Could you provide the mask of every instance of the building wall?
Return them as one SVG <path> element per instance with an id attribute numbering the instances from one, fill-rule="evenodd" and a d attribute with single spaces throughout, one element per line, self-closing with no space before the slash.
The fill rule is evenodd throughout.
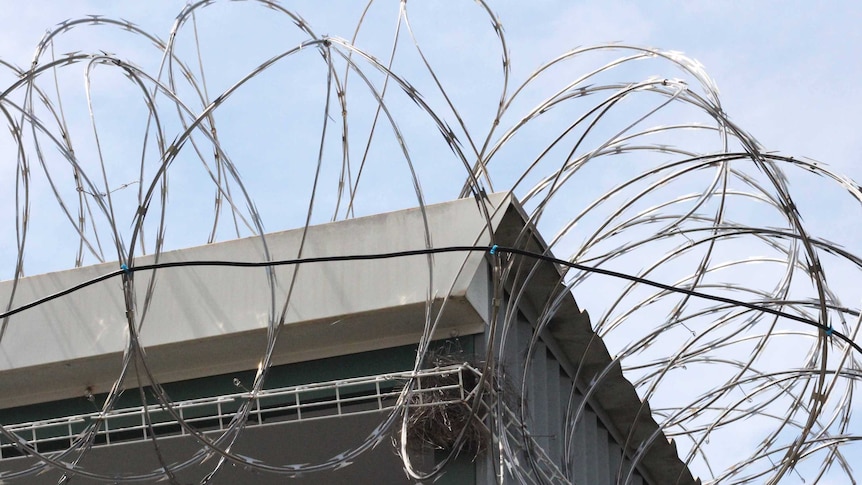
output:
<path id="1" fill-rule="evenodd" d="M 313 463 L 334 464 L 327 471 L 293 476 L 308 483 L 409 483 L 393 446 L 401 420 L 389 411 L 397 404 L 416 416 L 421 409 L 444 410 L 428 419 L 433 426 L 454 427 L 446 418 L 476 408 L 478 419 L 468 419 L 472 441 L 462 448 L 444 440 L 411 448 L 410 457 L 417 470 L 428 471 L 450 453 L 458 453 L 437 483 L 462 483 L 691 484 L 696 483 L 658 426 L 598 337 L 555 266 L 528 258 L 470 252 L 437 255 L 301 267 L 297 283 L 302 289 L 274 348 L 275 365 L 266 370 L 265 393 L 250 401 L 247 391 L 255 379 L 268 328 L 252 321 L 252 304 L 235 295 L 202 303 L 193 292 L 223 281 L 240 286 L 254 279 L 232 279 L 231 271 L 199 272 L 191 268 L 183 278 L 163 287 L 159 297 L 174 299 L 147 317 L 154 328 L 185 327 L 146 347 L 147 359 L 174 405 L 196 431 L 218 440 L 242 403 L 251 402 L 248 422 L 230 450 L 241 458 L 220 468 L 214 483 L 284 483 L 285 475 L 260 474 L 264 468 Z M 195 463 L 176 472 L 177 483 L 197 482 L 219 463 L 217 453 L 200 463 L 207 450 L 160 409 L 135 359 L 110 419 L 98 414 L 105 397 L 98 385 L 89 400 L 83 392 L 95 377 L 109 383 L 119 363 L 105 368 L 101 359 L 121 359 L 121 345 L 115 341 L 111 349 L 84 355 L 76 348 L 48 352 L 39 365 L 17 366 L 10 360 L 0 371 L 2 388 L 22 390 L 6 396 L 0 416 L 3 425 L 31 421 L 20 435 L 39 442 L 39 451 L 64 450 L 85 426 L 99 424 L 94 448 L 77 463 L 90 473 L 147 473 L 160 468 L 159 453 L 166 464 Z M 478 214 L 474 200 L 461 200 L 428 208 L 309 228 L 308 240 L 321 242 L 305 255 L 354 254 L 358 243 L 368 252 L 416 249 L 415 236 L 405 237 L 405 226 L 421 232 L 433 228 L 436 244 L 497 244 L 542 253 L 547 246 L 525 222 L 522 209 L 510 198 L 497 195 L 488 198 L 492 215 L 488 222 Z M 76 308 L 73 300 L 57 303 L 81 310 L 71 321 L 58 318 L 58 307 L 27 315 L 40 328 L 64 328 L 54 338 L 73 331 L 72 320 L 97 328 L 97 316 L 110 310 L 95 304 L 117 296 L 106 286 L 103 297 Z M 255 258 L 255 241 L 248 240 L 162 255 L 167 260 Z M 0 480 L 37 462 L 12 446 L 3 446 Z M 435 344 L 419 367 L 429 374 L 411 375 L 428 318 L 439 323 Z M 54 290 L 95 270 L 83 268 L 84 273 L 36 277 L 24 285 L 34 292 L 42 285 Z M 262 284 L 254 293 L 270 291 L 279 306 L 289 298 L 289 270 L 273 285 Z M 226 322 L 255 329 L 224 328 L 205 316 L 220 308 L 232 316 Z M 298 232 L 268 236 L 271 246 L 295 247 Z M 55 483 L 62 472 L 51 471 L 37 477 L 28 476 L 23 483 Z M 3 355 L 10 358 L 25 354 L 6 340 Z M 369 450 L 353 458 L 349 451 L 365 444 Z M 54 458 L 76 464 L 75 452 Z M 142 400 L 156 406 L 142 413 Z M 461 394 L 452 394 L 452 376 Z M 24 336 L 23 319 L 14 322 Z M 398 393 L 411 382 L 412 393 Z M 65 383 L 63 371 L 76 379 Z M 481 390 L 482 401 L 469 397 Z M 283 247 L 281 258 L 293 256 Z M 202 307 L 207 311 L 186 318 Z M 177 285 L 186 290 L 170 294 Z"/>

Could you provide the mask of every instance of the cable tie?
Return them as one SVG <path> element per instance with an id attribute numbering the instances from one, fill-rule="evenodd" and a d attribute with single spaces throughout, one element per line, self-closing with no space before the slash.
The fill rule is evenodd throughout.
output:
<path id="1" fill-rule="evenodd" d="M 490 254 L 493 255 L 495 254 L 498 248 L 498 245 L 494 244 L 490 249 Z"/>
<path id="2" fill-rule="evenodd" d="M 833 326 L 832 327 L 831 323 L 825 331 L 825 333 L 827 337 L 831 337 L 833 335 L 834 331 Z"/>
<path id="3" fill-rule="evenodd" d="M 121 264 L 120 268 L 126 275 L 130 274 L 130 271 L 127 265 L 125 264 Z"/>

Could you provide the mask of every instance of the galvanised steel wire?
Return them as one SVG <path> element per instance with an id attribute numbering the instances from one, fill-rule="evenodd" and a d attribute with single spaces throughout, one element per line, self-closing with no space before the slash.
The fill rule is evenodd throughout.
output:
<path id="1" fill-rule="evenodd" d="M 593 314 L 592 326 L 612 351 L 612 364 L 596 374 L 578 367 L 588 399 L 619 364 L 661 426 L 648 440 L 674 438 L 682 459 L 708 483 L 778 483 L 785 479 L 854 481 L 851 464 L 861 452 L 853 391 L 860 377 L 860 357 L 843 337 L 858 342 L 861 258 L 853 252 L 860 239 L 849 230 L 811 230 L 811 221 L 828 212 L 859 215 L 862 187 L 819 163 L 766 150 L 724 113 L 715 83 L 698 62 L 676 52 L 623 44 L 579 47 L 560 54 L 520 81 L 515 79 L 503 24 L 483 0 L 472 6 L 476 33 L 496 40 L 496 52 L 474 48 L 481 60 L 499 56 L 494 80 L 447 68 L 436 54 L 440 39 L 422 23 L 427 13 L 406 2 L 369 1 L 346 36 L 324 35 L 286 4 L 261 0 L 241 6 L 277 20 L 287 41 L 246 47 L 260 59 L 238 75 L 220 76 L 230 59 L 214 57 L 205 40 L 208 13 L 229 3 L 206 0 L 189 4 L 179 12 L 165 40 L 125 20 L 91 16 L 61 23 L 46 33 L 26 69 L 0 61 L 8 82 L 0 85 L 0 108 L 11 135 L 1 160 L 11 177 L 0 182 L 15 216 L 2 239 L 0 278 L 12 280 L 12 291 L 4 303 L 0 342 L 15 319 L 17 285 L 33 265 L 40 271 L 116 260 L 120 266 L 129 340 L 118 377 L 100 409 L 115 409 L 124 379 L 151 387 L 159 403 L 201 447 L 190 457 L 165 456 L 152 432 L 160 469 L 147 473 L 95 474 L 81 460 L 93 446 L 99 423 L 92 424 L 64 452 L 43 454 L 2 425 L 0 434 L 40 461 L 26 470 L 0 473 L 1 480 L 25 479 L 53 467 L 66 473 L 61 482 L 78 476 L 115 483 L 176 479 L 176 472 L 206 463 L 206 483 L 228 462 L 256 471 L 292 476 L 340 468 L 396 432 L 408 476 L 430 479 L 444 469 L 449 457 L 430 470 L 416 469 L 406 448 L 411 385 L 405 386 L 395 409 L 365 438 L 320 463 L 273 464 L 232 451 L 253 404 L 247 400 L 223 434 L 206 435 L 184 421 L 152 371 L 141 335 L 157 284 L 159 255 L 167 249 L 253 235 L 267 261 L 271 260 L 266 232 L 418 205 L 460 197 L 484 198 L 491 191 L 510 192 L 523 204 L 528 223 L 519 240 L 524 244 L 534 226 L 547 237 L 547 253 L 572 263 L 560 267 L 560 290 L 549 294 L 534 319 L 538 326 L 523 351 L 527 357 L 513 388 L 526 401 L 532 354 L 539 351 L 540 336 L 570 292 Z M 510 379 L 499 357 L 520 343 L 514 334 L 521 302 L 542 262 L 511 257 L 493 256 L 494 311 L 482 378 L 488 382 Z M 252 116 L 274 101 L 270 93 L 299 104 L 284 108 L 303 131 L 263 176 L 308 179 L 307 190 L 285 198 L 262 182 L 253 159 L 286 147 L 271 138 L 262 146 L 237 143 L 235 103 Z M 531 484 L 560 479 L 543 474 L 542 453 L 523 445 L 530 433 L 529 407 L 523 401 L 514 414 L 501 404 L 489 408 L 498 481 L 512 477 Z M 291 299 L 299 268 L 284 282 L 266 268 L 269 292 L 267 345 L 249 395 L 263 390 Z M 144 114 L 122 131 L 133 140 L 116 159 L 115 129 L 101 100 L 112 93 L 101 84 L 107 72 L 136 96 L 121 100 Z M 182 229 L 183 197 L 207 197 L 213 209 L 199 238 L 171 238 Z M 59 222 L 75 240 L 63 244 L 69 260 L 44 262 L 34 255 L 45 232 L 41 219 Z M 99 29 L 148 47 L 116 55 L 113 45 L 77 50 L 75 33 Z M 429 290 L 425 328 L 413 366 L 419 371 L 446 308 L 433 307 Z M 493 109 L 477 112 L 458 85 L 496 86 Z M 566 412 L 567 451 L 587 403 L 573 396 Z M 617 470 L 619 484 L 629 479 L 651 443 L 626 442 L 637 453 Z M 290 215 L 274 220 L 264 208 L 280 198 Z M 578 465 L 569 453 L 558 471 L 571 483 Z M 137 256 L 154 254 L 154 270 L 134 272 Z M 421 251 L 435 249 L 434 234 L 426 220 Z M 477 204 L 493 242 L 490 209 Z M 260 81 L 288 86 L 261 94 Z M 429 288 L 435 287 L 430 251 L 427 257 Z M 512 416 L 520 420 L 521 438 L 511 432 Z M 626 273 L 634 279 L 609 279 L 607 272 Z M 462 243 L 476 246 L 483 234 L 473 234 Z M 318 80 L 288 81 L 310 71 Z M 700 292 L 725 299 L 711 302 L 695 297 Z M 273 127 L 264 115 L 257 116 L 261 127 Z M 811 328 L 782 314 L 818 324 Z M 305 256 L 304 237 L 296 258 Z M 147 288 L 141 300 L 134 288 Z"/>

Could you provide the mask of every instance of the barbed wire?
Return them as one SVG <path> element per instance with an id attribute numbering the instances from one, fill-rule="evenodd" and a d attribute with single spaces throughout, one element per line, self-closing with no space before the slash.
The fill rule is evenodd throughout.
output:
<path id="1" fill-rule="evenodd" d="M 121 469 L 105 476 L 82 464 L 100 428 L 91 424 L 64 452 L 44 454 L 0 422 L 0 433 L 39 462 L 24 470 L 0 473 L 0 480 L 27 478 L 53 467 L 71 476 L 123 483 L 162 479 L 176 482 L 174 474 L 217 456 L 204 484 L 229 462 L 257 471 L 292 476 L 340 468 L 401 429 L 401 454 L 410 477 L 434 477 L 449 459 L 426 471 L 415 468 L 405 447 L 411 386 L 405 386 L 394 409 L 361 441 L 319 463 L 272 464 L 232 451 L 253 407 L 247 400 L 221 435 L 205 435 L 178 414 L 172 398 L 153 374 L 140 333 L 158 281 L 159 255 L 168 249 L 255 235 L 266 264 L 272 261 L 267 232 L 339 220 L 460 197 L 484 198 L 488 192 L 509 192 L 523 204 L 527 224 L 518 241 L 525 242 L 532 226 L 548 237 L 546 257 L 561 258 L 560 290 L 542 302 L 520 376 L 527 376 L 539 336 L 552 320 L 564 295 L 573 294 L 594 316 L 592 326 L 612 351 L 613 364 L 592 378 L 587 398 L 617 364 L 651 408 L 663 434 L 675 438 L 682 459 L 708 483 L 777 483 L 786 478 L 835 476 L 854 482 L 850 456 L 860 452 L 853 390 L 860 377 L 859 355 L 853 353 L 860 325 L 858 280 L 862 261 L 852 250 L 860 240 L 849 227 L 823 227 L 818 218 L 850 224 L 862 201 L 862 186 L 817 162 L 767 151 L 724 113 L 716 85 L 698 62 L 676 52 L 624 44 L 579 47 L 560 54 L 517 83 L 502 22 L 484 1 L 471 5 L 476 38 L 493 39 L 496 52 L 470 46 L 469 52 L 486 61 L 498 56 L 493 79 L 446 67 L 438 52 L 440 40 L 406 2 L 368 1 L 349 36 L 321 35 L 298 13 L 274 1 L 249 2 L 244 9 L 264 9 L 286 40 L 251 46 L 239 74 L 230 71 L 231 56 L 208 59 L 205 14 L 228 3 L 204 0 L 181 9 L 165 41 L 128 21 L 94 16 L 63 22 L 44 34 L 27 69 L 0 62 L 12 80 L 0 89 L 0 105 L 12 142 L 3 148 L 2 210 L 14 215 L 0 244 L 0 276 L 12 281 L 2 309 L 1 345 L 23 304 L 15 289 L 30 273 L 116 260 L 124 270 L 105 277 L 121 277 L 129 340 L 118 377 L 100 409 L 106 413 L 116 408 L 123 381 L 136 377 L 200 448 L 184 460 L 163 456 L 154 432 L 150 434 L 162 469 L 138 475 Z M 515 340 L 519 301 L 533 282 L 540 262 L 498 258 L 492 275 L 495 292 L 514 281 L 508 301 L 495 309 L 489 332 L 501 335 L 499 348 L 488 350 L 481 379 L 504 379 L 500 357 Z M 271 294 L 266 347 L 249 395 L 263 391 L 296 280 L 282 281 L 267 273 Z M 503 409 L 490 407 L 501 467 L 526 482 L 537 466 L 518 462 Z M 111 45 L 55 55 L 76 32 L 108 28 L 137 44 L 126 57 Z M 442 314 L 429 311 L 413 368 L 420 371 Z M 585 412 L 586 399 L 566 410 L 567 449 Z M 46 226 L 68 237 L 45 255 Z M 154 255 L 153 274 L 136 275 L 136 257 Z M 390 41 L 367 38 L 385 22 L 392 27 Z M 425 226 L 423 255 L 436 249 L 433 230 Z M 645 452 L 638 454 L 618 475 L 623 484 Z M 577 464 L 566 458 L 560 471 L 570 483 Z M 483 109 L 470 98 L 479 91 L 491 100 Z M 254 121 L 261 137 L 242 129 L 245 120 Z M 525 400 L 526 377 L 513 384 Z M 304 236 L 295 259 L 307 260 Z M 642 76 L 653 68 L 675 76 Z M 697 294 L 715 295 L 718 301 L 703 301 Z M 630 275 L 628 280 L 605 278 L 609 274 Z M 142 300 L 133 288 L 146 288 Z"/>

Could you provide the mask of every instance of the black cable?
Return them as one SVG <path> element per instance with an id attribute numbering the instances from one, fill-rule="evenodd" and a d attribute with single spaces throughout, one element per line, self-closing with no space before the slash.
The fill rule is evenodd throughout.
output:
<path id="1" fill-rule="evenodd" d="M 121 269 L 92 279 L 0 314 L 0 319 L 5 319 L 16 314 L 117 276 L 128 275 L 135 272 L 180 267 L 204 266 L 213 267 L 232 267 L 251 268 L 285 266 L 314 263 L 389 259 L 412 256 L 460 252 L 487 252 L 493 254 L 505 253 L 527 257 L 548 262 L 583 271 L 605 275 L 655 287 L 664 290 L 759 311 L 806 324 L 821 329 L 829 336 L 836 336 L 862 355 L 862 347 L 847 336 L 827 325 L 816 321 L 763 306 L 729 298 L 678 287 L 611 270 L 579 264 L 544 254 L 509 247 L 495 246 L 453 246 L 382 253 L 353 255 L 314 257 L 269 261 L 251 262 L 207 260 L 166 262 L 136 266 L 128 268 L 123 265 Z"/>
<path id="2" fill-rule="evenodd" d="M 32 302 L 0 314 L 0 319 L 5 319 L 11 316 L 50 301 L 54 300 L 95 284 L 112 278 L 124 274 L 124 270 L 119 270 L 92 279 L 66 289 L 43 298 L 36 300 Z"/>
<path id="3" fill-rule="evenodd" d="M 819 328 L 828 334 L 836 336 L 851 346 L 862 355 L 862 347 L 847 336 L 836 330 L 830 325 L 823 324 L 816 321 L 763 306 L 729 298 L 709 294 L 665 284 L 639 277 L 606 269 L 588 266 L 556 258 L 546 255 L 518 249 L 498 246 L 495 251 L 519 255 L 533 258 L 566 266 L 575 269 L 620 278 L 666 290 L 705 299 L 729 304 L 767 313 L 803 323 Z"/>
<path id="4" fill-rule="evenodd" d="M 86 281 L 61 291 L 0 314 L 0 320 L 83 289 L 114 277 L 135 272 L 168 268 L 201 266 L 214 267 L 235 267 L 252 268 L 297 265 L 308 263 L 389 259 L 399 257 L 455 252 L 484 251 L 489 251 L 490 247 L 480 246 L 454 246 L 450 247 L 433 248 L 385 253 L 359 255 L 312 257 L 283 260 L 256 262 L 226 261 L 210 260 L 165 262 L 131 267 L 121 266 L 121 269 Z"/>

